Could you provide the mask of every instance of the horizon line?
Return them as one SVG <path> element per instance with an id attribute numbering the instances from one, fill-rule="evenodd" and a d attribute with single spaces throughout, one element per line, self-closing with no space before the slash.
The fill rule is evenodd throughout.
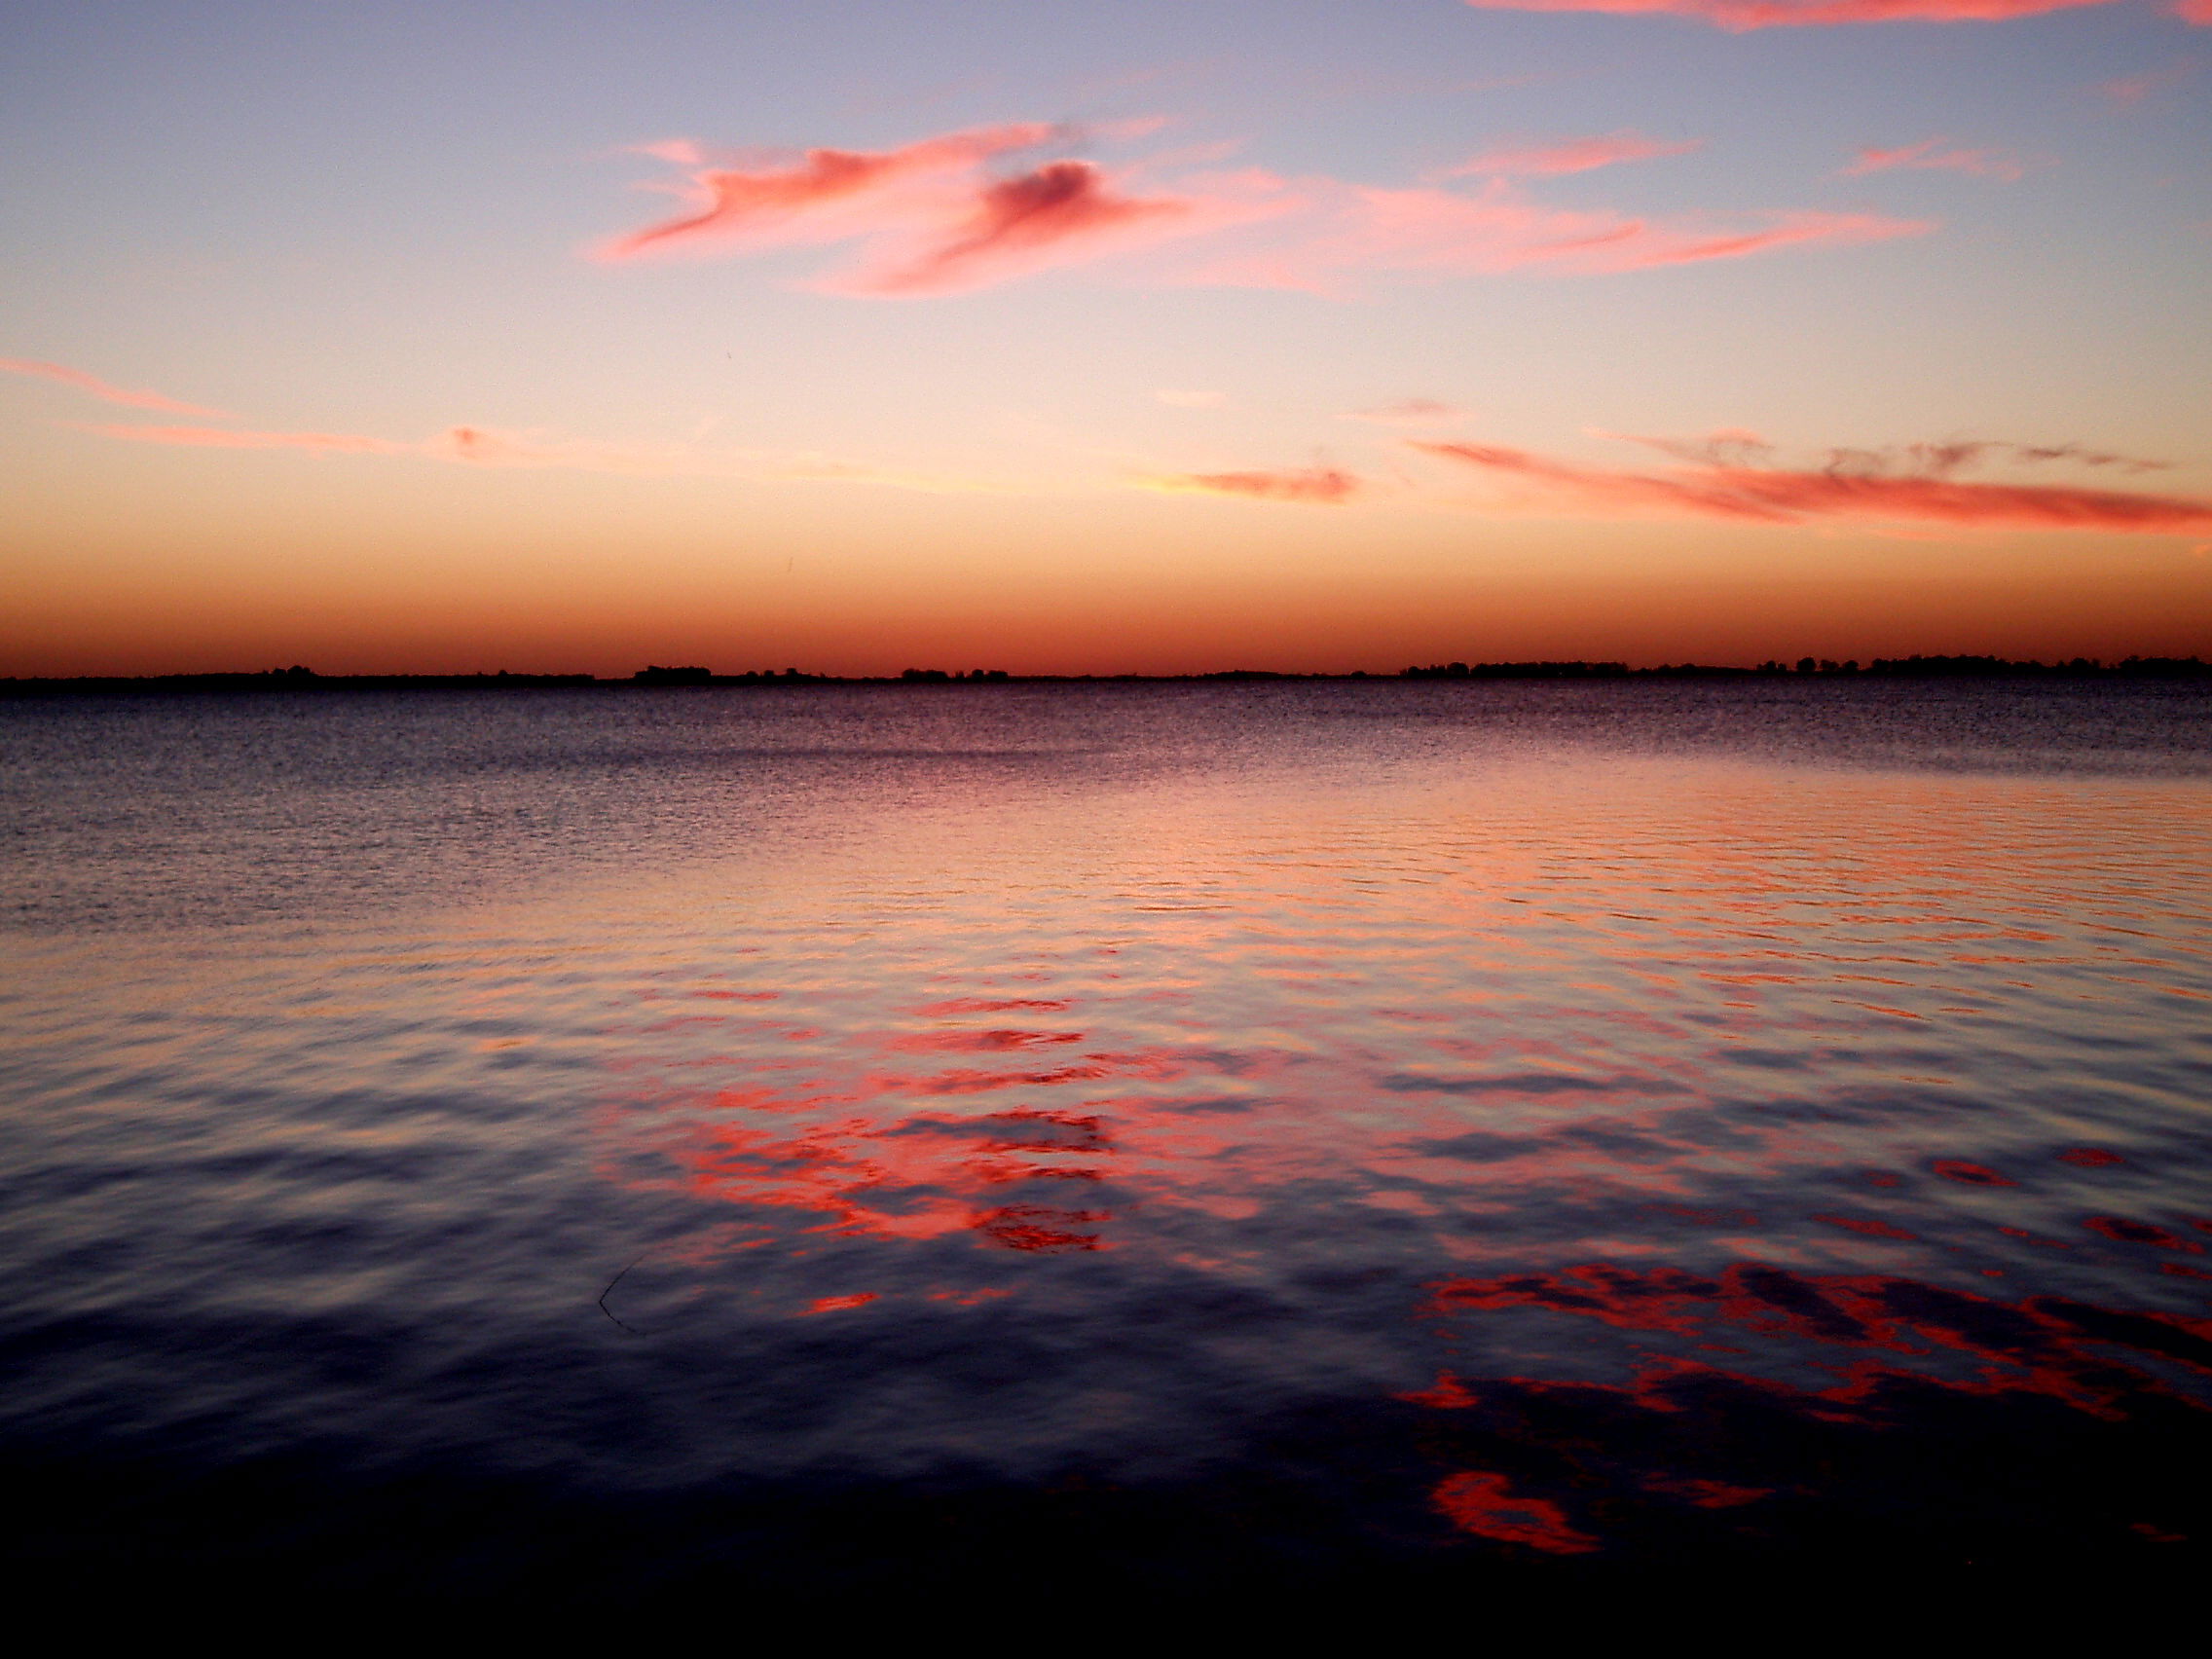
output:
<path id="1" fill-rule="evenodd" d="M 905 669 L 896 674 L 861 675 L 819 673 L 795 668 L 717 672 L 701 666 L 651 666 L 612 678 L 580 672 L 407 671 L 325 675 L 302 664 L 259 670 L 202 670 L 150 674 L 0 676 L 0 695 L 70 690 L 220 690 L 593 687 L 642 689 L 827 685 L 934 686 L 1023 683 L 1348 682 L 1374 682 L 1494 680 L 1602 681 L 1637 678 L 1881 679 L 1974 676 L 2033 676 L 2212 678 L 2212 664 L 2200 656 L 2132 655 L 2112 660 L 2084 655 L 2047 660 L 1974 653 L 1913 653 L 1907 656 L 1869 659 L 1770 658 L 1755 664 L 1673 662 L 1634 665 L 1619 659 L 1560 659 L 1414 664 L 1395 670 L 1281 670 L 1246 667 L 1170 672 L 1014 673 L 1006 670 Z"/>

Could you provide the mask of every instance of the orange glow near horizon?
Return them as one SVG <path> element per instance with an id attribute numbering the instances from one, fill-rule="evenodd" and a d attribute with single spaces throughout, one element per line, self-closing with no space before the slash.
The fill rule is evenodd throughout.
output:
<path id="1" fill-rule="evenodd" d="M 1336 466 L 937 487 L 930 458 L 872 476 L 814 458 L 751 456 L 718 470 L 684 447 L 625 449 L 458 427 L 432 441 L 151 424 L 115 434 L 153 440 L 89 449 L 71 426 L 50 429 L 61 464 L 23 498 L 13 609 L 0 625 L 0 672 L 20 676 L 222 672 L 304 661 L 323 673 L 586 672 L 611 677 L 655 660 L 869 676 L 919 666 L 1004 668 L 1018 674 L 1188 673 L 1226 668 L 1388 673 L 1413 662 L 1583 658 L 1649 664 L 1967 652 L 2041 658 L 2195 654 L 2212 641 L 2210 502 L 2163 486 L 2157 461 L 2088 450 L 1958 443 L 1794 468 L 1752 432 L 1635 441 L 1673 458 L 1651 469 L 1572 464 L 1512 449 L 1409 436 L 1405 418 L 1361 414 L 1388 460 L 1366 474 Z"/>
<path id="2" fill-rule="evenodd" d="M 0 672 L 18 677 L 217 672 L 306 662 L 322 673 L 628 672 L 648 662 L 699 662 L 725 673 L 774 666 L 843 675 L 895 674 L 906 666 L 1004 668 L 1018 674 L 1184 673 L 1241 667 L 1299 672 L 1393 672 L 1411 662 L 1558 659 L 1750 664 L 1771 657 L 1859 658 L 1963 652 L 2045 659 L 2198 654 L 2212 642 L 2212 560 L 2169 536 L 1958 532 L 1922 538 L 1845 530 L 1471 515 L 1444 510 L 1131 492 L 1061 498 L 933 497 L 849 485 L 756 485 L 743 537 L 717 529 L 703 493 L 625 534 L 635 489 L 572 478 L 520 511 L 513 475 L 476 485 L 455 468 L 437 489 L 318 491 L 341 510 L 269 499 L 218 540 L 165 528 L 122 502 L 96 543 L 79 532 L 18 558 L 12 608 L 0 622 Z M 433 542 L 394 522 L 434 497 L 451 537 Z M 653 570 L 641 581 L 636 541 L 654 544 Z M 326 487 L 343 461 L 304 464 Z M 497 525 L 478 489 L 513 519 Z"/>

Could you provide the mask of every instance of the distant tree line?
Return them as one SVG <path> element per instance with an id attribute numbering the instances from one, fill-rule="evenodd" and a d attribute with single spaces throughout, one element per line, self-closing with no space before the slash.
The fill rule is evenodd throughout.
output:
<path id="1" fill-rule="evenodd" d="M 754 670 L 731 675 L 719 675 L 700 666 L 665 667 L 654 665 L 634 673 L 630 680 L 633 684 L 669 686 L 720 684 L 725 685 L 754 685 L 827 682 L 837 677 L 805 673 L 795 668 Z"/>
<path id="2" fill-rule="evenodd" d="M 1409 666 L 1401 672 L 1400 678 L 1418 680 L 1514 679 L 1590 679 L 1622 677 L 1632 672 L 1623 662 L 1591 662 L 1579 661 L 1506 662 L 1470 664 L 1457 661 L 1424 667 Z"/>
<path id="3" fill-rule="evenodd" d="M 906 669 L 895 680 L 808 673 L 794 668 L 718 674 L 705 667 L 649 665 L 622 681 L 602 681 L 589 674 L 346 675 L 326 676 L 297 664 L 258 671 L 132 677 L 0 678 L 0 696 L 207 692 L 338 692 L 353 690 L 511 689 L 593 687 L 765 686 L 1007 682 L 1014 679 L 1005 670 Z M 1914 655 L 1861 663 L 1804 657 L 1791 664 L 1775 658 L 1751 668 L 1683 663 L 1634 669 L 1619 661 L 1455 662 L 1407 667 L 1394 678 L 1412 681 L 1611 681 L 1632 678 L 1752 679 L 1816 677 L 1910 679 L 2033 678 L 2050 680 L 2212 681 L 2212 664 L 2199 657 L 2131 656 L 2111 663 L 2085 657 L 2048 663 L 1982 655 Z M 1024 676 L 1025 680 L 1049 682 L 1366 681 L 1366 671 L 1332 674 L 1232 669 L 1188 675 Z"/>
<path id="4" fill-rule="evenodd" d="M 2081 656 L 2062 662 L 2017 661 L 1986 656 L 1915 656 L 1899 659 L 1875 659 L 1866 672 L 1879 675 L 1927 677 L 2014 675 L 2056 677 L 2197 678 L 2212 677 L 2212 665 L 2197 657 L 2161 657 L 2130 656 L 2111 664 Z"/>
<path id="5" fill-rule="evenodd" d="M 1914 655 L 1909 657 L 1875 659 L 1862 667 L 1857 660 L 1799 658 L 1794 665 L 1771 659 L 1750 669 L 1687 663 L 1637 669 L 1612 661 L 1453 663 L 1406 667 L 1398 678 L 1414 680 L 1580 680 L 1641 677 L 1751 678 L 1785 676 L 1873 676 L 1891 678 L 1950 678 L 2000 677 L 2191 679 L 2212 678 L 2212 665 L 2197 657 L 2128 657 L 2113 664 L 2083 656 L 2057 663 L 1969 655 Z"/>

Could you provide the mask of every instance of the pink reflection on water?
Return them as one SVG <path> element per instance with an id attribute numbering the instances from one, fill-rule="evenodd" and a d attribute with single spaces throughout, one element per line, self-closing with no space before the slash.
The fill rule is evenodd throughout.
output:
<path id="1" fill-rule="evenodd" d="M 2183 1365 L 2212 1378 L 2212 1319 L 2104 1309 L 2047 1296 L 2009 1302 L 1887 1275 L 1800 1274 L 1760 1263 L 1739 1263 L 1714 1275 L 1594 1263 L 1559 1272 L 1446 1280 L 1433 1284 L 1427 1314 L 1445 1319 L 1520 1309 L 1568 1314 L 1630 1331 L 1697 1339 L 1729 1330 L 1868 1354 L 1827 1367 L 1845 1378 L 1829 1387 L 1794 1389 L 1815 1416 L 1856 1413 L 1882 1381 L 1907 1376 L 1930 1385 L 1969 1394 L 2040 1394 L 2092 1415 L 2115 1416 L 2128 1396 L 2171 1392 L 2154 1370 L 2120 1362 L 2105 1349 L 2114 1345 Z M 1654 1353 L 1631 1392 L 1646 1405 L 1664 1409 L 1654 1384 L 1714 1367 L 1683 1356 Z M 1876 1352 L 1936 1363 L 1914 1366 L 1869 1356 Z M 1765 1389 L 1779 1384 L 1737 1374 L 1733 1380 Z M 1971 1362 L 1963 1374 L 1939 1362 L 1946 1356 Z M 1439 1392 L 1462 1386 L 1448 1373 L 1435 1386 Z"/>
<path id="2" fill-rule="evenodd" d="M 995 1029 L 981 1032 L 951 1032 L 912 1034 L 890 1039 L 883 1045 L 888 1051 L 903 1052 L 954 1051 L 959 1052 L 996 1052 L 1027 1050 L 1056 1045 L 1080 1043 L 1083 1039 L 1081 1033 L 1056 1033 Z"/>
<path id="3" fill-rule="evenodd" d="M 1672 1478 L 1648 1477 L 1643 1484 L 1648 1490 L 1683 1498 L 1700 1508 L 1713 1509 L 1735 1508 L 1771 1495 L 1774 1489 L 1732 1485 L 1721 1481 L 1682 1477 Z"/>
<path id="4" fill-rule="evenodd" d="M 1521 1544 L 1551 1554 L 1583 1554 L 1599 1549 L 1600 1540 L 1572 1527 L 1563 1509 L 1548 1500 L 1515 1493 L 1505 1476 L 1490 1471 L 1468 1470 L 1446 1477 L 1433 1491 L 1432 1503 L 1459 1530 L 1503 1542 Z"/>
<path id="5" fill-rule="evenodd" d="M 808 1315 L 848 1310 L 862 1307 L 881 1299 L 879 1293 L 863 1292 L 820 1298 L 811 1303 L 802 1311 Z"/>
<path id="6" fill-rule="evenodd" d="M 752 1084 L 701 1092 L 662 1089 L 640 1096 L 659 1123 L 650 1139 L 681 1172 L 675 1183 L 695 1198 L 817 1213 L 824 1228 L 857 1236 L 915 1240 L 966 1232 L 991 1245 L 1034 1254 L 1105 1248 L 1099 1229 L 1115 1212 L 1100 1204 L 1048 1199 L 1050 1190 L 1102 1179 L 1097 1162 L 1116 1153 L 1108 1122 L 1099 1114 L 1025 1106 L 952 1116 L 927 1102 L 1010 1091 L 1026 1094 L 1124 1075 L 1174 1075 L 1178 1060 L 1169 1052 L 1084 1055 L 1078 1064 L 994 1072 L 960 1066 L 935 1072 L 884 1072 L 866 1068 L 868 1053 L 962 1055 L 1047 1050 L 1083 1043 L 1082 1032 L 951 1026 L 934 1031 L 857 1033 L 841 1046 L 847 1065 L 817 1070 L 797 1084 Z M 930 1006 L 936 1016 L 1005 1013 L 1004 999 L 963 998 Z M 1065 1003 L 1014 998 L 1027 1013 L 1065 1008 Z"/>
<path id="7" fill-rule="evenodd" d="M 917 1016 L 928 1017 L 1003 1013 L 1063 1012 L 1074 1005 L 1067 1000 L 961 998 L 924 1005 L 912 1011 Z"/>
<path id="8" fill-rule="evenodd" d="M 2150 1405 L 2203 1411 L 2203 1383 L 2212 1382 L 2212 1320 L 2117 1309 L 2046 1295 L 2008 1302 L 1888 1275 L 1797 1274 L 1750 1261 L 1712 1275 L 1596 1263 L 1559 1272 L 1445 1280 L 1432 1285 L 1427 1314 L 1471 1339 L 1481 1318 L 1530 1312 L 1562 1314 L 1654 1338 L 1626 1384 L 1518 1376 L 1475 1379 L 1443 1372 L 1429 1387 L 1398 1397 L 1462 1424 L 1490 1408 L 1491 1457 L 1552 1463 L 1562 1492 L 1635 1484 L 1701 1510 L 1731 1511 L 1775 1495 L 1778 1488 L 1742 1481 L 1738 1469 L 1759 1456 L 1756 1422 L 1776 1415 L 1841 1432 L 1893 1432 L 1899 1420 L 1928 1419 L 1932 1400 L 2046 1401 L 2107 1424 L 2123 1424 Z M 1462 1531 L 1548 1552 L 1596 1550 L 1605 1541 L 1560 1503 L 1510 1488 L 1504 1475 L 1479 1465 L 1445 1475 L 1431 1499 Z M 1761 1374 L 1663 1347 L 1670 1337 L 1699 1350 L 1768 1354 L 1780 1338 L 1813 1351 L 1813 1369 L 1835 1379 L 1825 1383 Z M 1558 1439 L 1528 1432 L 1527 1419 L 1549 1404 L 1577 1430 Z M 1803 1477 L 1835 1478 L 1820 1456 L 1778 1464 L 1799 1474 L 1798 1496 L 1819 1496 Z M 1698 1339 L 1721 1333 L 1755 1339 L 1754 1350 Z M 2195 1377 L 2197 1388 L 2175 1388 L 2171 1373 Z"/>
<path id="9" fill-rule="evenodd" d="M 628 1144 L 652 1149 L 676 1173 L 658 1181 L 627 1171 L 615 1176 L 631 1186 L 673 1186 L 695 1198 L 817 1215 L 809 1230 L 910 1242 L 967 1233 L 983 1246 L 1046 1255 L 1112 1248 L 1106 1228 L 1133 1201 L 1160 1195 L 1218 1218 L 1255 1213 L 1258 1203 L 1187 1179 L 1196 1164 L 1229 1150 L 1230 1139 L 1188 1116 L 1188 1100 L 1148 1093 L 1094 1093 L 1114 1082 L 1154 1089 L 1233 1077 L 1246 1085 L 1280 1069 L 1289 1057 L 1158 1042 L 1087 1050 L 1084 1031 L 980 1023 L 997 1015 L 1067 1013 L 1076 998 L 973 996 L 940 999 L 910 1010 L 925 1029 L 851 1029 L 817 1056 L 795 1052 L 819 1031 L 735 1016 L 681 1016 L 622 1028 L 671 1052 L 636 1051 L 615 1064 L 641 1081 L 624 1109 Z M 750 1072 L 722 1088 L 691 1088 L 677 1081 L 685 1071 Z M 685 1051 L 696 1038 L 744 1041 L 746 1052 Z M 1045 1063 L 977 1067 L 974 1055 L 1031 1056 Z M 1098 1188 L 1113 1171 L 1118 1198 L 1076 1197 L 1075 1188 Z M 1117 1168 L 1131 1138 L 1144 1148 L 1141 1170 Z M 881 1065 L 889 1057 L 946 1060 L 937 1067 Z"/>
<path id="10" fill-rule="evenodd" d="M 781 1242 L 824 1312 L 889 1297 L 871 1315 L 809 1327 L 857 1342 L 911 1311 L 939 1316 L 1023 1294 L 1006 1324 L 1124 1319 L 1135 1306 L 1197 1349 L 1218 1334 L 1169 1304 L 1255 1286 L 1286 1312 L 1210 1381 L 1206 1408 L 1278 1385 L 1343 1323 L 1411 1362 L 1356 1385 L 1470 1442 L 1494 1429 L 1499 1390 L 1572 1402 L 1596 1423 L 1681 1423 L 1713 1389 L 1819 1426 L 1878 1429 L 1897 1387 L 2117 1421 L 2135 1398 L 2178 1401 L 2212 1350 L 2207 1321 L 2122 1310 L 2086 1283 L 2117 1266 L 2170 1301 L 2195 1290 L 2197 1247 L 2167 1225 L 2094 1212 L 2157 1206 L 2121 1187 L 2153 1164 L 2126 1125 L 2054 1114 L 2040 1127 L 2009 1092 L 2025 1051 L 2052 1075 L 2083 1076 L 2081 1055 L 2045 1037 L 2065 1021 L 1991 940 L 2099 972 L 2090 944 L 2018 918 L 2046 902 L 2050 849 L 2011 854 L 1955 803 L 1966 785 L 1893 782 L 1870 821 L 1861 786 L 1808 785 L 1804 802 L 1725 800 L 1691 830 L 1662 815 L 1490 834 L 1477 817 L 1343 838 L 1324 860 L 1290 835 L 1268 859 L 1203 844 L 1204 814 L 1138 826 L 1158 839 L 1089 909 L 1036 906 L 1008 921 L 963 847 L 935 846 L 946 868 L 913 880 L 911 914 L 817 907 L 830 944 L 795 936 L 770 988 L 714 994 L 779 1004 L 707 1015 L 672 981 L 621 1035 L 627 1097 L 608 1144 L 659 1159 L 607 1161 L 616 1178 L 752 1212 L 727 1248 Z M 1464 1541 L 1567 1556 L 1608 1547 L 1618 1514 L 1594 1496 L 1611 1484 L 1674 1517 L 1767 1515 L 1791 1501 L 1784 1478 L 1692 1456 L 1584 1460 L 1569 1480 L 1465 1446 L 1435 1451 L 1417 1500 Z M 827 1258 L 826 1234 L 893 1247 Z M 1987 1036 L 1961 1023 L 1997 1009 L 2010 1023 Z M 1367 1272 L 1374 1295 L 1323 1283 Z M 2074 1143 L 2109 1136 L 2131 1156 Z"/>

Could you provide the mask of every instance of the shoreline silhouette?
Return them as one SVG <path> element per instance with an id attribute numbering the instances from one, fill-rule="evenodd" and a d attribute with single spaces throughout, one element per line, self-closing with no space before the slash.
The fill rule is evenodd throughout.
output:
<path id="1" fill-rule="evenodd" d="M 1619 661 L 1453 661 L 1380 673 L 1364 670 L 1334 673 L 1239 668 L 1174 674 L 1015 674 L 1005 670 L 907 668 L 896 675 L 857 676 L 813 673 L 793 667 L 722 673 L 701 666 L 647 666 L 627 677 L 529 673 L 322 675 L 304 665 L 261 670 L 136 676 L 0 677 L 0 699 L 55 695 L 201 693 L 329 693 L 408 690 L 470 690 L 786 688 L 828 686 L 929 687 L 1035 684 L 1552 681 L 1580 682 L 1691 679 L 1713 681 L 1947 681 L 1977 680 L 2212 682 L 2212 663 L 2200 657 L 2130 656 L 2114 662 L 2085 657 L 2051 662 L 1986 655 L 1916 655 L 1861 662 L 1803 657 L 1791 663 L 1773 658 L 1754 666 L 1686 663 L 1635 667 Z"/>

